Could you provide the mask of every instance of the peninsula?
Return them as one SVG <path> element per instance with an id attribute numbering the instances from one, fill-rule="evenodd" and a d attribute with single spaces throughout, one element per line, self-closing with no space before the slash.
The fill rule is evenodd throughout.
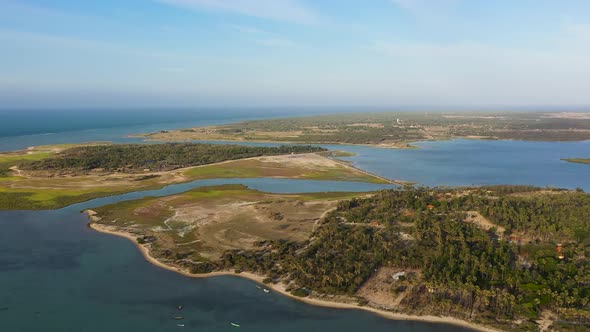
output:
<path id="1" fill-rule="evenodd" d="M 389 148 L 411 148 L 411 142 L 423 140 L 443 140 L 455 138 L 480 139 L 502 139 L 544 141 L 574 141 L 590 139 L 590 119 L 583 113 L 513 113 L 421 112 L 402 113 L 390 112 L 386 113 L 354 113 L 247 121 L 232 124 L 190 128 L 135 135 L 151 140 L 163 141 L 201 140 L 280 142 L 336 144 L 358 144 Z"/>
<path id="2" fill-rule="evenodd" d="M 517 186 L 501 186 L 474 188 L 410 188 L 369 193 L 331 193 L 282 195 L 259 192 L 239 185 L 200 188 L 172 196 L 121 202 L 87 211 L 91 218 L 90 226 L 96 230 L 126 237 L 136 243 L 149 260 L 158 265 L 187 275 L 200 277 L 231 273 L 265 283 L 269 288 L 303 299 L 312 304 L 371 310 L 392 318 L 439 320 L 443 317 L 452 323 L 476 324 L 476 328 L 523 331 L 554 329 L 586 329 L 590 323 L 588 305 L 590 298 L 590 227 L 587 221 L 590 216 L 590 195 L 576 191 Z"/>

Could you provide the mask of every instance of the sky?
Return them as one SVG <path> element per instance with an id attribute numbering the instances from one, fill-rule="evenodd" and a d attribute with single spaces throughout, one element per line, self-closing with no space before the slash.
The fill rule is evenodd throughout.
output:
<path id="1" fill-rule="evenodd" d="M 203 0 L 0 0 L 0 108 L 116 107 L 277 106 L 457 107 L 487 108 L 502 107 L 582 107 L 590 105 L 590 0 Z"/>

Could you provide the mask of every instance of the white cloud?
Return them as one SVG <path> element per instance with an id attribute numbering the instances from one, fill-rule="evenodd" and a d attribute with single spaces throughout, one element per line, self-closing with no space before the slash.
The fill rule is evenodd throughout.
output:
<path id="1" fill-rule="evenodd" d="M 312 24 L 317 22 L 317 16 L 313 11 L 295 0 L 155 0 L 162 3 L 183 7 L 231 12 L 239 14 L 278 21 L 302 24 Z"/>
<path id="2" fill-rule="evenodd" d="M 279 38 L 264 38 L 262 39 L 258 39 L 254 40 L 255 43 L 260 45 L 274 47 L 292 47 L 296 45 L 293 41 L 287 39 Z"/>
<path id="3" fill-rule="evenodd" d="M 269 31 L 255 27 L 250 26 L 240 25 L 231 24 L 230 27 L 240 33 L 247 35 L 248 39 L 259 45 L 271 47 L 292 47 L 296 46 L 296 43 L 289 39 Z"/>
<path id="4" fill-rule="evenodd" d="M 462 0 L 390 0 L 393 4 L 402 9 L 410 12 L 413 14 L 420 16 L 432 16 L 437 14 L 442 14 L 441 11 L 445 11 L 453 7 Z"/>
<path id="5" fill-rule="evenodd" d="M 243 25 L 235 24 L 230 24 L 229 26 L 233 29 L 243 33 L 252 34 L 270 34 L 268 31 L 255 27 Z"/>

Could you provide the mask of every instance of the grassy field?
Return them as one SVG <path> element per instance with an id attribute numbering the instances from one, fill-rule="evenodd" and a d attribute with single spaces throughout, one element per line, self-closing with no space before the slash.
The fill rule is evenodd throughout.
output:
<path id="1" fill-rule="evenodd" d="M 506 139 L 544 141 L 573 141 L 590 139 L 590 119 L 582 113 L 479 113 L 457 112 L 389 112 L 387 113 L 353 113 L 248 121 L 232 124 L 204 127 L 199 127 L 140 135 L 149 139 L 169 141 L 196 140 L 263 141 L 304 143 L 347 144 L 364 144 L 394 148 L 412 148 L 409 143 L 422 140 L 438 140 L 456 138 L 483 139 Z"/>
<path id="2" fill-rule="evenodd" d="M 94 209 L 100 219 L 97 223 L 112 230 L 131 234 L 142 241 L 149 240 L 152 255 L 161 259 L 177 259 L 177 254 L 184 259 L 196 262 L 217 261 L 226 250 L 237 249 L 252 249 L 261 241 L 287 240 L 292 241 L 304 241 L 308 238 L 325 212 L 335 207 L 338 201 L 367 195 L 356 193 L 270 194 L 250 189 L 242 185 L 224 185 L 195 189 L 181 194 L 158 198 L 146 198 L 138 200 L 122 202 Z"/>
<path id="3" fill-rule="evenodd" d="M 17 153 L 0 153 L 0 179 L 3 179 L 11 177 L 14 180 L 18 178 L 11 175 L 10 167 L 14 166 L 22 162 L 29 161 L 36 161 L 51 157 L 54 154 L 51 152 L 32 152 L 30 153 L 21 152 Z"/>
<path id="4" fill-rule="evenodd" d="M 54 209 L 95 198 L 121 194 L 127 192 L 160 188 L 169 184 L 179 183 L 202 179 L 227 178 L 258 178 L 262 177 L 366 182 L 373 183 L 387 183 L 387 181 L 367 174 L 327 158 L 314 154 L 260 157 L 231 161 L 208 165 L 162 172 L 122 173 L 93 174 L 72 176 L 39 176 L 9 169 L 25 158 L 29 160 L 39 160 L 51 156 L 53 152 L 40 151 L 20 154 L 1 154 L 0 160 L 4 162 L 6 173 L 0 177 L 0 210 L 15 209 Z"/>
<path id="5" fill-rule="evenodd" d="M 307 155 L 303 157 L 293 156 L 289 156 L 277 158 L 273 157 L 241 160 L 214 165 L 193 168 L 186 171 L 185 175 L 191 178 L 198 179 L 229 178 L 254 178 L 261 177 L 290 178 L 316 180 L 346 181 L 376 183 L 383 184 L 388 182 L 384 180 L 358 171 L 354 169 L 322 157 L 311 155 Z"/>

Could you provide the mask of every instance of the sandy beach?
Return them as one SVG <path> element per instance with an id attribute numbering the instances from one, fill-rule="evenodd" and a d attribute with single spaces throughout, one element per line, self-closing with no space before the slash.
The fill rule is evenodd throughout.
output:
<path id="1" fill-rule="evenodd" d="M 264 286 L 264 287 L 288 297 L 311 305 L 325 307 L 341 309 L 364 310 L 392 320 L 406 320 L 448 324 L 464 327 L 484 332 L 499 332 L 500 330 L 476 324 L 463 320 L 452 317 L 442 316 L 434 316 L 426 315 L 422 316 L 399 313 L 392 312 L 367 306 L 323 300 L 314 298 L 304 298 L 295 296 L 288 292 L 283 284 L 263 284 L 263 276 L 247 272 L 236 273 L 233 271 L 219 271 L 203 274 L 193 274 L 177 267 L 167 265 L 159 261 L 150 255 L 149 249 L 144 246 L 137 243 L 136 238 L 130 234 L 113 230 L 108 227 L 92 222 L 99 219 L 94 210 L 86 210 L 85 212 L 89 217 L 91 221 L 88 226 L 98 232 L 126 238 L 135 244 L 146 260 L 158 267 L 181 274 L 188 277 L 195 278 L 206 278 L 220 276 L 231 276 L 245 278 L 251 280 Z"/>

